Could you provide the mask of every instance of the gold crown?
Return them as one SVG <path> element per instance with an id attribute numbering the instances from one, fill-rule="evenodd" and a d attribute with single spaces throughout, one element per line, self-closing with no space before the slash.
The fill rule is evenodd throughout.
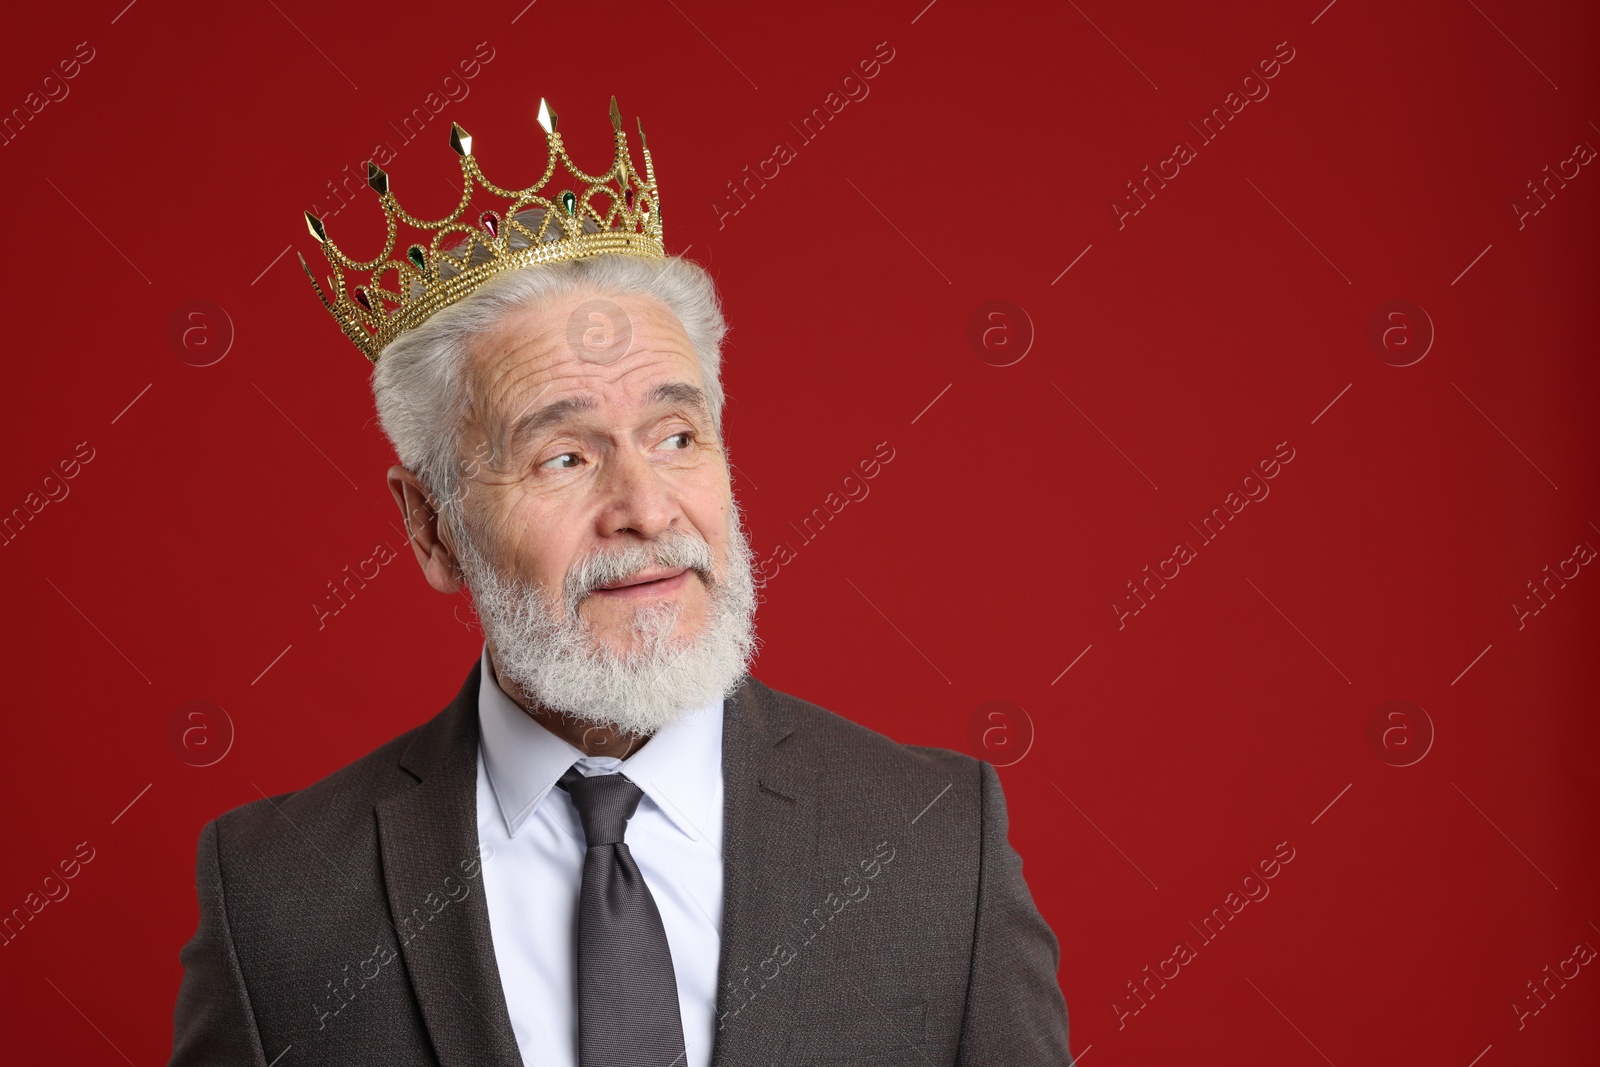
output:
<path id="1" fill-rule="evenodd" d="M 645 167 L 643 173 L 633 166 L 615 96 L 609 105 L 617 152 L 611 170 L 591 177 L 571 163 L 557 128 L 557 115 L 542 98 L 537 117 L 548 141 L 549 161 L 541 179 L 523 190 L 504 190 L 484 177 L 472 152 L 472 137 L 454 122 L 449 143 L 459 155 L 464 185 L 460 202 L 451 215 L 436 221 L 419 220 L 405 211 L 390 190 L 389 176 L 368 160 L 368 184 L 379 194 L 387 235 L 382 253 L 369 261 L 354 260 L 332 243 L 322 219 L 306 211 L 306 222 L 333 269 L 327 284 L 335 299 L 329 300 L 301 254 L 300 261 L 320 299 L 348 337 L 373 364 L 393 338 L 479 288 L 500 272 L 534 264 L 580 259 L 609 252 L 662 258 L 665 253 L 653 166 L 641 122 L 639 130 Z M 475 184 L 510 202 L 500 210 L 481 210 L 474 224 L 463 220 L 472 206 Z M 566 179 L 552 181 L 558 159 L 576 186 L 547 197 L 541 191 Z M 400 258 L 394 252 L 401 243 L 398 220 L 421 233 Z M 366 273 L 366 278 L 347 290 L 346 270 Z M 448 251 L 440 245 L 456 233 L 465 239 Z M 393 271 L 394 287 L 383 284 L 383 276 Z"/>

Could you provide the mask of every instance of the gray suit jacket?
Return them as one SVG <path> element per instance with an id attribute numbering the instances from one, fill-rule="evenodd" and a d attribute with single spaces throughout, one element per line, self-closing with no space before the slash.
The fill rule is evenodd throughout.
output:
<path id="1" fill-rule="evenodd" d="M 947 750 L 905 746 L 747 676 L 724 704 L 725 890 L 714 1067 L 847 1064 L 1020 1067 L 1069 1065 L 1066 1006 L 1057 981 L 1058 943 L 1035 907 L 1010 844 L 1002 790 L 993 766 Z M 520 1065 L 521 1061 L 500 984 L 481 876 L 475 807 L 478 665 L 455 698 L 439 715 L 314 785 L 229 812 L 203 828 L 198 855 L 199 926 L 180 956 L 186 970 L 175 1010 L 174 1065 Z"/>

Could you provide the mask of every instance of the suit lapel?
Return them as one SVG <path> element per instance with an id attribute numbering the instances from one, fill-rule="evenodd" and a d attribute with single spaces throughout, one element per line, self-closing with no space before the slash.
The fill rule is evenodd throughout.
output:
<path id="1" fill-rule="evenodd" d="M 418 779 L 417 786 L 377 804 L 380 851 L 387 895 L 404 963 L 442 1067 L 466 1063 L 522 1067 L 499 976 L 479 863 L 476 809 L 478 664 L 451 705 L 419 732 L 401 758 L 401 766 Z M 724 906 L 718 977 L 718 1020 L 711 1067 L 778 1062 L 787 1046 L 799 986 L 796 961 L 772 971 L 776 945 L 795 940 L 792 932 L 810 908 L 818 826 L 814 780 L 816 770 L 800 753 L 793 717 L 762 683 L 748 676 L 724 704 Z"/>
<path id="2" fill-rule="evenodd" d="M 401 766 L 419 780 L 417 786 L 377 804 L 380 849 L 387 896 L 404 962 L 440 1064 L 490 1064 L 520 1067 L 521 1061 L 505 1002 L 493 946 L 479 860 L 476 809 L 479 665 L 475 665 L 453 703 L 420 730 L 401 758 Z"/>
<path id="3" fill-rule="evenodd" d="M 797 963 L 783 966 L 773 959 L 778 943 L 794 941 L 793 930 L 815 901 L 809 900 L 817 836 L 817 817 L 813 767 L 801 756 L 792 716 L 764 685 L 748 676 L 725 702 L 723 764 L 725 799 L 724 826 L 724 900 L 717 1003 L 718 1026 L 711 1067 L 780 1062 L 787 1045 L 798 984 Z"/>

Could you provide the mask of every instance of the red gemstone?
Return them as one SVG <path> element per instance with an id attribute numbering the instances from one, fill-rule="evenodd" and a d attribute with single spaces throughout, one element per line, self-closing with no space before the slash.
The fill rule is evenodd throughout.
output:
<path id="1" fill-rule="evenodd" d="M 625 190 L 625 202 L 628 209 L 632 210 L 634 206 L 634 190 L 630 187 Z"/>
<path id="2" fill-rule="evenodd" d="M 500 221 L 500 217 L 496 212 L 490 211 L 485 211 L 480 216 L 480 223 L 491 238 L 497 238 L 498 234 L 498 228 Z"/>
<path id="3" fill-rule="evenodd" d="M 355 300 L 368 310 L 372 310 L 372 305 L 365 287 L 358 287 L 353 290 L 353 296 Z"/>

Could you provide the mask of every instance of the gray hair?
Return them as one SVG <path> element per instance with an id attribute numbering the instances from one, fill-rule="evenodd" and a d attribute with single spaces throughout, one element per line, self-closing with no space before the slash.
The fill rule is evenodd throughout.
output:
<path id="1" fill-rule="evenodd" d="M 529 266 L 508 271 L 394 339 L 383 350 L 370 378 L 379 419 L 403 466 L 415 473 L 433 494 L 442 518 L 453 531 L 461 532 L 456 506 L 460 490 L 459 452 L 463 422 L 474 399 L 470 394 L 467 357 L 475 338 L 498 327 L 508 316 L 548 297 L 592 290 L 602 295 L 636 294 L 656 297 L 678 318 L 699 361 L 715 433 L 721 439 L 724 395 L 720 379 L 721 345 L 727 329 L 713 279 L 703 267 L 680 257 L 653 258 L 609 252 L 584 259 Z M 537 218 L 518 215 L 535 234 L 541 233 Z M 530 243 L 513 229 L 512 246 Z"/>

